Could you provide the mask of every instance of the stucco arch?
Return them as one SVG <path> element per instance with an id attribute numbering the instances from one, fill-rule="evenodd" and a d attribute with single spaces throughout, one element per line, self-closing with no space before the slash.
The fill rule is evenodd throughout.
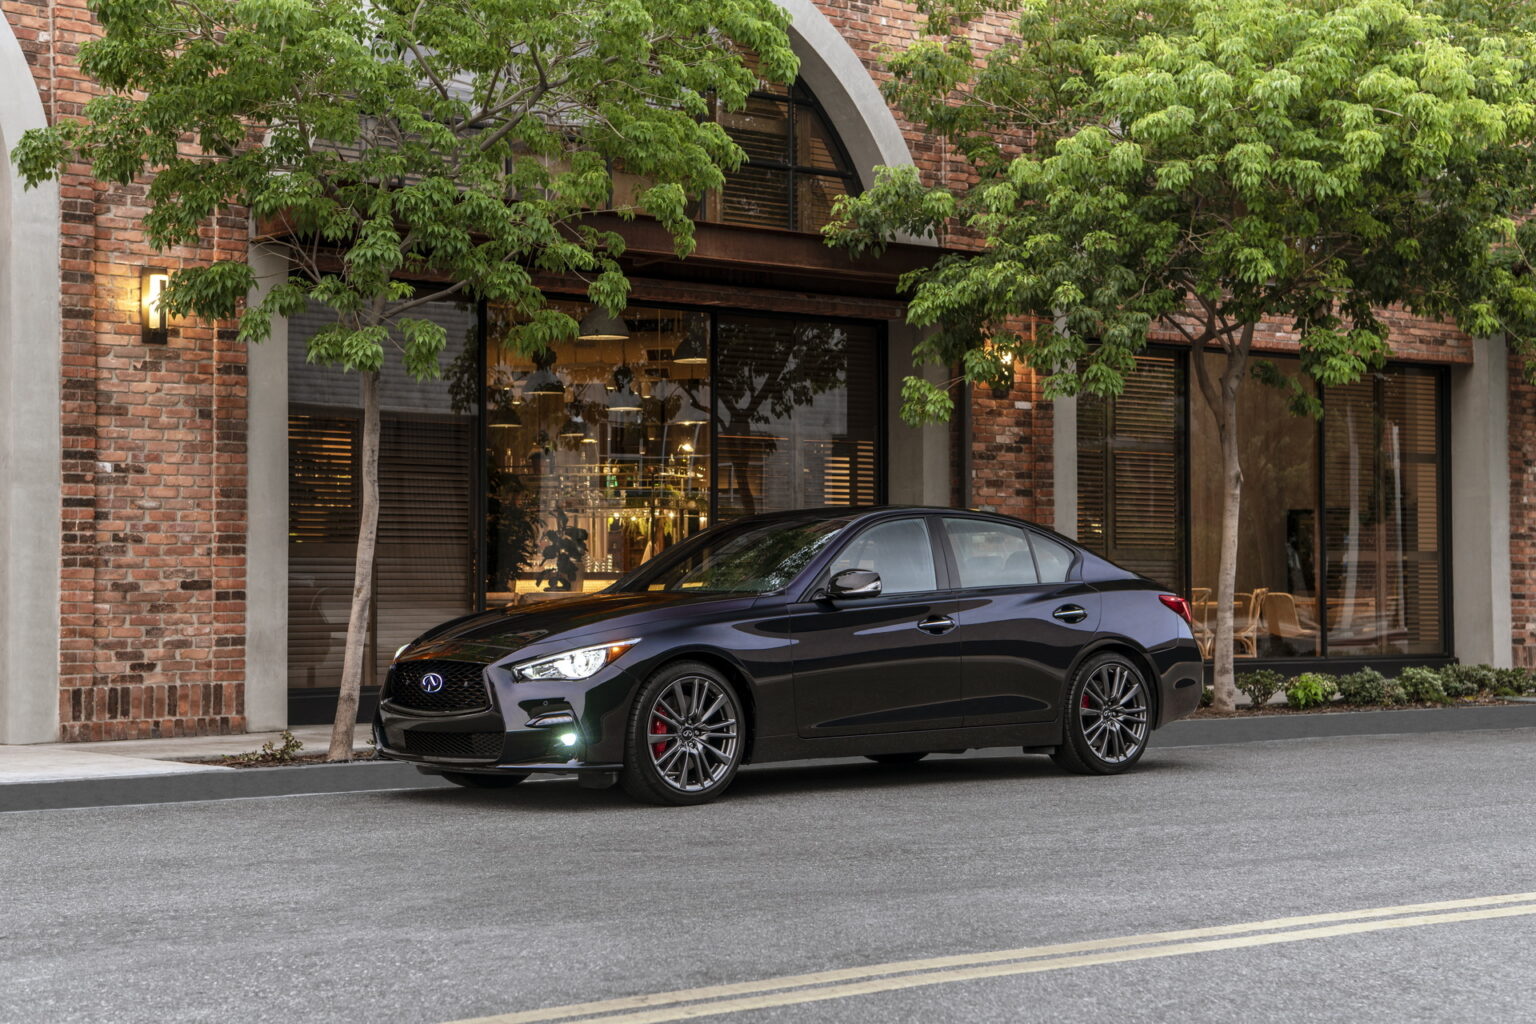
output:
<path id="1" fill-rule="evenodd" d="M 25 191 L 10 162 L 10 151 L 24 131 L 47 124 L 33 76 L 8 20 L 0 16 L 0 664 L 0 744 L 56 741 L 59 721 L 61 499 L 59 190 L 55 183 Z"/>
<path id="2" fill-rule="evenodd" d="M 914 163 L 900 125 L 858 55 L 812 0 L 776 0 L 792 17 L 790 32 L 793 47 L 801 62 L 800 74 L 828 114 L 858 170 L 864 187 L 872 186 L 874 166 L 906 166 Z"/>

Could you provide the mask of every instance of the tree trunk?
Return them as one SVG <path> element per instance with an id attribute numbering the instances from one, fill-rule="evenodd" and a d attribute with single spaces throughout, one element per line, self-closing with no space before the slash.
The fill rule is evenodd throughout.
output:
<path id="1" fill-rule="evenodd" d="M 1192 344 L 1192 356 L 1200 391 L 1216 422 L 1222 466 L 1223 500 L 1220 533 L 1221 538 L 1215 591 L 1216 621 L 1213 639 L 1213 708 L 1222 711 L 1234 710 L 1237 695 L 1234 668 L 1234 608 L 1241 499 L 1243 477 L 1240 462 L 1238 401 L 1246 374 L 1254 327 L 1250 324 L 1242 329 L 1237 340 L 1222 342 L 1226 358 L 1220 377 L 1213 380 L 1205 361 L 1206 346 L 1214 336 L 1209 333 Z"/>
<path id="2" fill-rule="evenodd" d="M 1240 505 L 1242 481 L 1238 444 L 1237 387 L 1228 388 L 1225 373 L 1222 382 L 1222 408 L 1214 411 L 1218 420 L 1224 494 L 1216 591 L 1217 617 L 1214 641 L 1213 708 L 1229 712 L 1235 707 L 1236 695 L 1234 665 L 1234 609 Z"/>
<path id="3" fill-rule="evenodd" d="M 360 520 L 356 550 L 353 594 L 344 651 L 344 661 L 337 708 L 327 756 L 328 761 L 351 760 L 355 725 L 370 636 L 374 567 L 379 513 L 378 480 L 380 439 L 379 376 L 378 372 L 365 372 L 361 374 L 362 422 L 360 482 Z"/>

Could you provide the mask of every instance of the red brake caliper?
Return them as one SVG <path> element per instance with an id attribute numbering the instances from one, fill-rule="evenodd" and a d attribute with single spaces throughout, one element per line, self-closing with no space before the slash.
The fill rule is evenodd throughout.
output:
<path id="1" fill-rule="evenodd" d="M 1081 707 L 1085 709 L 1092 709 L 1089 696 L 1085 691 L 1081 699 Z"/>
<path id="2" fill-rule="evenodd" d="M 658 717 L 653 719 L 650 731 L 652 735 L 668 735 L 668 726 Z M 652 746 L 653 756 L 659 757 L 666 750 L 668 743 L 665 741 L 653 743 Z"/>

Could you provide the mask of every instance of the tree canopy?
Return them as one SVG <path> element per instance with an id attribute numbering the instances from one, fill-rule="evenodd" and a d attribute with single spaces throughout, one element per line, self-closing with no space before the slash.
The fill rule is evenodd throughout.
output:
<path id="1" fill-rule="evenodd" d="M 1324 383 L 1352 380 L 1388 353 L 1381 311 L 1390 305 L 1453 322 L 1474 336 L 1503 332 L 1523 351 L 1536 339 L 1536 297 L 1527 256 L 1535 230 L 1523 216 L 1536 205 L 1536 24 L 1529 4 L 1374 0 L 1027 0 L 1021 3 L 936 0 L 926 5 L 930 35 L 893 57 L 887 95 L 963 153 L 976 177 L 965 188 L 926 188 L 912 168 L 885 170 L 877 187 L 845 202 L 829 237 L 857 249 L 876 247 L 899 230 L 923 232 L 956 217 L 982 245 L 910 276 L 912 322 L 937 327 L 921 354 L 946 364 L 963 360 L 972 379 L 997 379 L 1007 356 L 1021 353 L 1044 373 L 1047 394 L 1116 393 L 1155 322 L 1175 326 L 1193 340 L 1220 345 L 1263 318 L 1278 318 L 1300 335 L 1303 368 Z M 913 420 L 947 416 L 951 400 L 935 385 L 909 378 L 906 414 Z M 980 51 L 968 33 L 969 18 L 1013 10 L 1006 42 Z M 1029 337 L 1014 329 L 1025 316 L 1038 325 Z"/>
<path id="2" fill-rule="evenodd" d="M 33 184 L 80 160 L 99 178 L 124 184 L 151 172 L 144 230 L 155 248 L 197 244 L 206 219 L 226 207 L 245 207 L 256 219 L 281 218 L 295 275 L 240 319 L 242 340 L 262 340 L 274 314 L 292 314 L 313 297 L 338 313 L 336 323 L 311 341 L 311 359 L 356 370 L 378 369 L 393 325 L 412 373 L 435 376 L 444 339 L 440 327 L 410 313 L 428 298 L 459 292 L 510 305 L 527 321 L 516 339 L 531 350 L 576 331 L 569 316 L 547 309 L 532 276 L 540 271 L 582 275 L 593 300 L 616 312 L 626 301 L 622 238 L 590 224 L 594 212 L 653 216 L 673 234 L 680 257 L 692 250 L 690 203 L 741 163 L 743 154 L 711 116 L 714 105 L 741 107 L 758 76 L 741 58 L 742 47 L 757 54 L 763 75 L 792 81 L 797 67 L 785 33 L 787 14 L 764 0 L 91 0 L 104 36 L 81 47 L 81 65 L 108 93 L 88 103 L 83 117 L 26 134 L 13 155 L 25 179 Z M 162 300 L 171 314 L 232 317 L 255 282 L 247 263 L 234 261 L 181 269 Z"/>

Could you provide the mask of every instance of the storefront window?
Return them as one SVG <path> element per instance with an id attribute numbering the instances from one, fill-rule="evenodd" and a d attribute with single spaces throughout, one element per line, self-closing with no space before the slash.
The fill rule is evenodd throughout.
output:
<path id="1" fill-rule="evenodd" d="M 809 506 L 871 504 L 878 501 L 877 451 L 880 366 L 876 331 L 871 326 L 633 306 L 614 318 L 583 304 L 555 303 L 582 324 L 579 338 L 553 345 L 536 359 L 517 353 L 508 342 L 511 319 L 494 309 L 490 313 L 485 371 L 486 504 L 485 581 L 487 603 L 524 603 L 601 588 L 709 523 L 765 511 Z"/>
<path id="2" fill-rule="evenodd" d="M 1290 410 L 1288 392 L 1251 380 L 1244 385 L 1238 402 L 1238 440 L 1243 477 L 1240 507 L 1234 625 L 1234 655 L 1243 659 L 1320 655 L 1317 605 L 1315 527 L 1317 500 L 1317 422 Z M 1191 496 L 1191 603 L 1197 634 L 1208 654 L 1216 620 L 1215 595 L 1220 551 L 1220 525 L 1226 491 L 1215 416 L 1201 396 L 1191 402 L 1189 469 Z M 1295 378 L 1301 373 L 1297 359 L 1272 360 L 1282 374 Z M 1215 376 L 1222 372 L 1225 356 L 1207 354 L 1208 370 Z"/>
<path id="3" fill-rule="evenodd" d="M 1234 608 L 1234 653 L 1239 659 L 1443 655 L 1445 580 L 1440 494 L 1445 467 L 1441 446 L 1441 381 L 1436 371 L 1414 367 L 1393 367 L 1350 386 L 1324 389 L 1322 421 L 1291 412 L 1289 393 L 1250 380 L 1239 398 L 1239 446 L 1243 471 Z M 1123 394 L 1110 401 L 1085 398 L 1079 404 L 1079 540 L 1125 566 L 1175 588 L 1185 573 L 1181 542 L 1188 529 L 1187 591 L 1202 652 L 1211 657 L 1224 485 L 1215 417 L 1198 396 L 1189 402 L 1187 440 L 1179 430 L 1187 355 L 1143 355 Z M 1301 378 L 1297 359 L 1273 359 L 1281 374 Z M 1210 368 L 1219 373 L 1222 357 L 1212 355 Z"/>

